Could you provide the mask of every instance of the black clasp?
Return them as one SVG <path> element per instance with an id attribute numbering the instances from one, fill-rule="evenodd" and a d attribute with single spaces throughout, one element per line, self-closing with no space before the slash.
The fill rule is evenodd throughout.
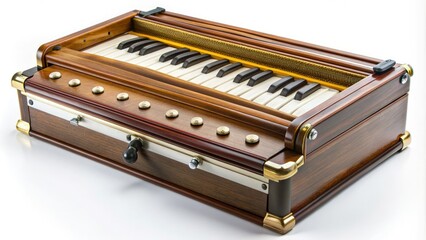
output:
<path id="1" fill-rule="evenodd" d="M 160 13 L 165 12 L 165 9 L 160 7 L 158 7 L 154 9 L 149 11 L 140 11 L 138 15 L 138 16 L 142 17 L 146 17 L 152 15 Z"/>
<path id="2" fill-rule="evenodd" d="M 373 67 L 373 70 L 375 74 L 382 74 L 392 68 L 396 63 L 394 60 L 389 59 L 384 61 L 383 61 Z"/>

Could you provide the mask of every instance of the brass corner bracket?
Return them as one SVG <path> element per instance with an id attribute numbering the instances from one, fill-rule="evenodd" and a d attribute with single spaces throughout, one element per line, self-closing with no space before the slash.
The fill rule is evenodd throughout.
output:
<path id="1" fill-rule="evenodd" d="M 18 120 L 16 124 L 16 129 L 20 132 L 25 133 L 23 134 L 29 135 L 30 129 L 30 124 L 27 122 L 22 120 Z"/>
<path id="2" fill-rule="evenodd" d="M 296 223 L 296 221 L 292 213 L 290 213 L 287 215 L 283 217 L 279 217 L 269 213 L 266 213 L 266 214 L 263 221 L 263 226 L 277 232 L 281 234 L 284 234 L 288 232 L 293 229 Z"/>
<path id="3" fill-rule="evenodd" d="M 299 167 L 303 165 L 304 161 L 304 157 L 300 156 L 296 161 L 292 161 L 281 164 L 269 161 L 265 162 L 264 167 L 264 177 L 276 182 L 287 179 L 291 177 L 296 174 Z"/>
<path id="4" fill-rule="evenodd" d="M 411 142 L 411 136 L 410 132 L 406 131 L 405 132 L 405 133 L 399 136 L 399 138 L 401 141 L 403 145 L 400 151 L 402 151 L 408 147 L 408 146 Z"/>
<path id="5" fill-rule="evenodd" d="M 410 77 L 413 76 L 414 72 L 414 71 L 411 65 L 407 64 L 403 64 L 402 67 L 404 67 L 406 71 L 410 76 Z"/>
<path id="6" fill-rule="evenodd" d="M 11 85 L 16 89 L 22 92 L 25 92 L 24 84 L 27 79 L 27 77 L 23 75 L 22 76 L 22 72 L 18 72 L 14 74 L 11 80 Z"/>

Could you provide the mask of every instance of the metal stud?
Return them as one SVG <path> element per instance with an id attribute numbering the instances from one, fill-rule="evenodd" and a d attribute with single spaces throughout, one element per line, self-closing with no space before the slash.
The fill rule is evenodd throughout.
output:
<path id="1" fill-rule="evenodd" d="M 258 135 L 254 134 L 250 134 L 245 137 L 245 142 L 249 144 L 255 144 L 259 142 L 260 141 L 260 137 Z"/>
<path id="2" fill-rule="evenodd" d="M 78 79 L 71 79 L 68 83 L 69 86 L 72 87 L 76 87 L 80 85 L 81 83 L 82 82 Z"/>
<path id="3" fill-rule="evenodd" d="M 128 94 L 123 92 L 124 93 L 120 93 L 116 95 L 118 96 L 116 97 L 118 101 L 125 101 L 129 99 L 129 95 Z"/>
<path id="4" fill-rule="evenodd" d="M 104 93 L 104 88 L 101 86 L 96 86 L 92 88 L 92 93 L 95 94 L 100 94 Z"/>
<path id="5" fill-rule="evenodd" d="M 197 169 L 198 167 L 201 163 L 201 159 L 198 157 L 193 157 L 188 164 L 189 168 L 193 170 Z"/>
<path id="6" fill-rule="evenodd" d="M 146 110 L 144 109 L 149 109 L 151 107 L 151 103 L 148 101 L 141 101 L 138 105 L 139 109 Z"/>
<path id="7" fill-rule="evenodd" d="M 193 117 L 190 122 L 192 126 L 199 126 L 203 125 L 203 118 L 199 117 Z"/>
<path id="8" fill-rule="evenodd" d="M 309 133 L 308 135 L 308 139 L 310 140 L 314 140 L 316 139 L 318 135 L 318 131 L 316 129 L 312 128 Z"/>
<path id="9" fill-rule="evenodd" d="M 167 111 L 165 115 L 167 118 L 175 118 L 179 116 L 179 112 L 175 109 L 171 109 Z"/>
<path id="10" fill-rule="evenodd" d="M 56 72 L 52 72 L 49 74 L 49 78 L 53 80 L 55 80 L 61 78 L 62 74 L 60 72 L 54 71 Z"/>
<path id="11" fill-rule="evenodd" d="M 403 84 L 407 83 L 409 81 L 410 77 L 408 73 L 404 73 L 400 78 L 400 83 Z"/>
<path id="12" fill-rule="evenodd" d="M 218 127 L 216 131 L 217 135 L 225 136 L 230 134 L 230 129 L 228 127 L 224 126 L 219 126 L 221 127 Z"/>

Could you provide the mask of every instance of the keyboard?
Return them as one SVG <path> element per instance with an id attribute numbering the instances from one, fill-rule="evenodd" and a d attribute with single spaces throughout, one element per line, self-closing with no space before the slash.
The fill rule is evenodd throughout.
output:
<path id="1" fill-rule="evenodd" d="M 314 82 L 292 76 L 279 75 L 270 70 L 264 70 L 254 67 L 249 67 L 239 62 L 232 62 L 227 59 L 216 59 L 210 55 L 201 53 L 187 48 L 176 48 L 159 41 L 153 40 L 146 37 L 141 37 L 131 34 L 126 34 L 104 42 L 84 50 L 84 52 L 144 67 L 199 85 L 232 95 L 296 116 L 300 116 L 337 94 L 339 91 Z"/>

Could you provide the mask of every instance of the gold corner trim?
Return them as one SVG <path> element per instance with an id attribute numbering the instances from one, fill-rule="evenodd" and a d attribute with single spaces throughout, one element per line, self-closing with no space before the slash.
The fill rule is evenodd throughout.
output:
<path id="1" fill-rule="evenodd" d="M 16 124 L 16 129 L 20 132 L 25 133 L 23 134 L 29 135 L 30 129 L 30 124 L 27 122 L 22 120 L 18 120 Z"/>
<path id="2" fill-rule="evenodd" d="M 281 234 L 284 234 L 288 232 L 293 229 L 296 223 L 296 221 L 292 213 L 290 213 L 287 215 L 283 217 L 279 217 L 269 213 L 266 213 L 266 214 L 263 221 L 263 226 L 267 228 L 277 232 Z"/>
<path id="3" fill-rule="evenodd" d="M 407 148 L 411 143 L 411 136 L 410 132 L 406 131 L 405 132 L 405 133 L 401 135 L 399 136 L 401 137 L 399 137 L 402 142 L 403 146 L 402 145 L 401 151 Z"/>
<path id="4" fill-rule="evenodd" d="M 311 130 L 314 127 L 310 124 L 308 123 L 304 125 L 303 125 L 301 129 L 300 130 L 300 134 L 298 134 L 302 137 L 301 150 L 303 154 L 306 154 L 306 146 L 308 135 Z"/>
<path id="5" fill-rule="evenodd" d="M 297 169 L 304 164 L 304 158 L 305 157 L 301 156 L 295 161 L 287 162 L 283 164 L 278 164 L 274 162 L 269 161 L 265 162 L 263 172 L 265 177 L 271 180 L 276 182 L 287 179 L 293 176 L 297 173 Z"/>
<path id="6" fill-rule="evenodd" d="M 404 64 L 401 66 L 405 68 L 407 73 L 411 76 L 413 76 L 414 72 L 414 71 L 411 65 L 409 64 Z"/>
<path id="7" fill-rule="evenodd" d="M 24 84 L 27 79 L 27 77 L 23 75 L 22 76 L 22 72 L 18 72 L 14 74 L 11 80 L 11 85 L 16 89 L 22 92 L 25 92 Z"/>

